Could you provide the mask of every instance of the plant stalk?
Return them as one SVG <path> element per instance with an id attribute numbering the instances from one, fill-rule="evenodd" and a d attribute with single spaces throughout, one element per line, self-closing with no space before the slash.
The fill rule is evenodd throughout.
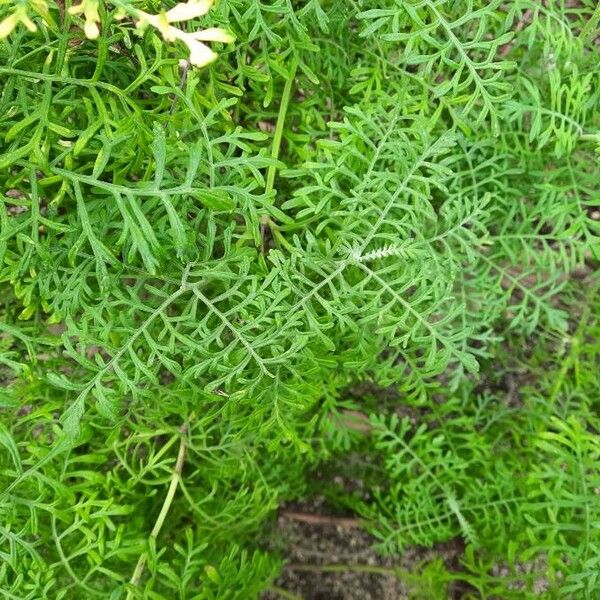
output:
<path id="1" fill-rule="evenodd" d="M 293 84 L 297 68 L 297 62 L 293 61 L 288 78 L 285 84 L 280 105 L 275 129 L 271 151 L 271 157 L 274 161 L 278 159 L 285 121 Z M 276 171 L 276 165 L 270 165 L 268 169 L 265 188 L 265 195 L 267 195 L 273 190 Z"/>
<path id="2" fill-rule="evenodd" d="M 271 592 L 278 595 L 283 598 L 287 600 L 303 600 L 302 597 L 276 585 L 272 585 L 267 589 Z"/>
<path id="3" fill-rule="evenodd" d="M 588 21 L 584 26 L 579 34 L 579 38 L 583 44 L 587 43 L 588 39 L 597 29 L 598 25 L 600 21 L 600 2 L 596 6 L 596 7 L 594 12 Z"/>
<path id="4" fill-rule="evenodd" d="M 172 504 L 180 479 L 185 459 L 186 449 L 186 444 L 185 433 L 188 427 L 184 426 L 181 430 L 181 438 L 178 455 L 168 489 L 162 507 L 151 532 L 148 541 L 157 539 Z M 148 552 L 144 551 L 140 556 L 137 563 L 130 581 L 131 585 L 137 587 L 144 572 L 147 560 Z M 133 600 L 134 596 L 134 592 L 130 590 L 127 595 L 126 600 Z"/>
<path id="5" fill-rule="evenodd" d="M 376 574 L 386 576 L 392 576 L 397 577 L 399 574 L 399 569 L 382 567 L 374 565 L 360 564 L 326 564 L 322 565 L 308 564 L 289 564 L 285 566 L 290 570 L 301 572 L 326 572 L 330 573 L 339 572 L 355 572 Z"/>

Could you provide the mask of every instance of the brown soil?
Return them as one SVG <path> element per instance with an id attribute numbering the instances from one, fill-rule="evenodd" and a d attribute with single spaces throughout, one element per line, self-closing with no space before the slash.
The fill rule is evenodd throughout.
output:
<path id="1" fill-rule="evenodd" d="M 327 508 L 320 499 L 309 504 L 297 505 L 282 508 L 274 537 L 277 541 L 270 548 L 283 554 L 286 563 L 279 579 L 275 582 L 273 590 L 263 594 L 261 600 L 278 600 L 282 599 L 305 600 L 391 600 L 408 599 L 408 587 L 402 579 L 392 574 L 368 572 L 353 570 L 351 565 L 360 565 L 359 568 L 380 567 L 413 571 L 417 569 L 418 565 L 435 557 L 442 558 L 448 566 L 453 566 L 463 547 L 460 541 L 439 546 L 432 550 L 410 549 L 400 557 L 383 557 L 372 548 L 377 541 L 353 519 L 344 517 L 329 517 Z M 321 570 L 326 565 L 348 565 L 348 570 L 341 567 L 339 571 L 329 572 Z"/>

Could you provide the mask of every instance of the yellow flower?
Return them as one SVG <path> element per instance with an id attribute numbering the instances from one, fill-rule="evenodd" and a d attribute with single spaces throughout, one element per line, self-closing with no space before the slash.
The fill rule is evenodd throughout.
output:
<path id="1" fill-rule="evenodd" d="M 213 0 L 191 0 L 185 3 L 180 3 L 166 13 L 167 20 L 170 22 L 176 22 L 183 21 L 199 17 L 205 15 L 209 10 L 213 4 Z"/>
<path id="2" fill-rule="evenodd" d="M 217 28 L 211 28 L 190 33 L 182 30 L 172 25 L 173 22 L 185 21 L 205 15 L 213 4 L 213 0 L 191 0 L 185 3 L 180 3 L 170 10 L 156 15 L 139 10 L 135 10 L 136 25 L 141 31 L 149 25 L 157 29 L 166 41 L 180 40 L 187 45 L 190 52 L 189 62 L 193 65 L 200 67 L 205 66 L 216 59 L 218 55 L 202 42 L 211 41 L 230 43 L 234 40 L 233 36 L 223 29 Z"/>
<path id="3" fill-rule="evenodd" d="M 166 41 L 172 42 L 178 40 L 186 44 L 190 53 L 189 62 L 195 66 L 202 67 L 215 60 L 218 55 L 203 42 L 215 42 L 230 43 L 235 39 L 226 31 L 219 28 L 210 28 L 189 33 L 172 24 L 191 20 L 205 15 L 213 5 L 214 0 L 190 0 L 178 3 L 172 9 L 155 14 L 145 12 L 122 2 L 113 0 L 110 4 L 117 5 L 117 19 L 124 18 L 128 13 L 134 20 L 139 31 L 151 26 L 158 30 Z M 79 4 L 69 7 L 69 15 L 82 15 L 85 21 L 84 32 L 88 39 L 97 39 L 100 34 L 99 0 L 81 0 Z M 0 22 L 0 39 L 6 38 L 21 23 L 31 31 L 35 31 L 36 27 L 27 12 L 27 4 L 17 6 L 12 13 Z M 46 0 L 29 0 L 29 5 L 46 20 L 50 19 Z"/>
<path id="4" fill-rule="evenodd" d="M 36 31 L 36 27 L 32 20 L 30 19 L 25 5 L 20 5 L 11 14 L 0 22 L 0 39 L 3 39 L 10 35 L 15 28 L 21 22 L 29 31 L 34 32 Z"/>
<path id="5" fill-rule="evenodd" d="M 75 15 L 83 13 L 85 20 L 84 31 L 87 38 L 92 39 L 98 38 L 100 31 L 97 23 L 100 21 L 100 16 L 98 10 L 98 0 L 83 0 L 79 5 L 73 6 L 68 10 L 71 15 Z"/>
<path id="6" fill-rule="evenodd" d="M 230 43 L 234 41 L 234 37 L 224 30 L 219 28 L 209 28 L 211 29 L 201 30 L 191 34 L 187 34 L 182 40 L 188 47 L 190 51 L 190 56 L 189 60 L 191 64 L 201 67 L 208 64 L 217 58 L 217 54 L 212 51 L 207 45 L 202 43 L 204 41 L 213 41 L 225 43 Z"/>

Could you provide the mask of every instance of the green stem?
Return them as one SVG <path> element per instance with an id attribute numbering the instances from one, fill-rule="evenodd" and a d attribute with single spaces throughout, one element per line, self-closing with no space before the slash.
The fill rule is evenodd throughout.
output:
<path id="1" fill-rule="evenodd" d="M 570 341 L 570 350 L 568 355 L 564 360 L 554 384 L 552 387 L 549 399 L 549 406 L 553 408 L 564 383 L 566 377 L 575 364 L 578 358 L 583 340 L 587 330 L 587 323 L 592 313 L 588 298 L 593 298 L 599 286 L 598 284 L 593 287 L 593 291 L 587 299 L 587 303 L 585 307 L 576 330 Z"/>
<path id="2" fill-rule="evenodd" d="M 596 6 L 596 7 L 594 12 L 588 21 L 582 29 L 580 33 L 579 38 L 584 45 L 590 36 L 594 31 L 597 27 L 600 21 L 600 2 Z"/>
<path id="3" fill-rule="evenodd" d="M 157 518 L 149 537 L 149 541 L 157 538 L 163 525 L 169 511 L 177 489 L 180 480 L 186 453 L 186 443 L 184 434 L 187 428 L 183 427 L 178 455 L 168 490 L 160 512 Z M 135 587 L 138 585 L 144 572 L 147 560 L 148 552 L 144 551 L 140 556 L 137 563 L 130 581 L 130 584 Z M 134 591 L 130 590 L 127 595 L 126 600 L 133 600 L 134 596 Z"/>
<path id="4" fill-rule="evenodd" d="M 368 573 L 381 575 L 398 577 L 400 572 L 399 569 L 389 568 L 371 565 L 361 564 L 326 564 L 322 565 L 306 564 L 290 564 L 285 567 L 293 571 L 316 572 L 351 572 Z"/>
<path id="5" fill-rule="evenodd" d="M 278 243 L 287 249 L 290 254 L 295 254 L 298 250 L 292 246 L 281 233 L 278 228 L 277 225 L 270 221 L 269 223 L 273 237 Z"/>
<path id="6" fill-rule="evenodd" d="M 279 596 L 288 600 L 303 600 L 302 597 L 276 585 L 272 585 L 267 589 L 272 593 L 279 595 Z"/>
<path id="7" fill-rule="evenodd" d="M 328 573 L 349 572 L 366 573 L 396 578 L 402 580 L 409 584 L 416 576 L 420 578 L 420 572 L 408 571 L 400 567 L 383 567 L 375 565 L 359 564 L 346 564 L 334 563 L 321 565 L 311 564 L 290 564 L 286 565 L 287 569 L 298 572 Z M 445 572 L 439 576 L 441 581 L 445 582 L 458 581 L 463 581 L 473 584 L 477 584 L 477 578 L 473 577 L 468 573 L 462 572 Z M 506 581 L 517 581 L 522 579 L 523 574 L 506 575 Z"/>
<path id="8" fill-rule="evenodd" d="M 280 148 L 282 138 L 286 115 L 297 68 L 297 64 L 294 60 L 291 67 L 288 79 L 286 81 L 283 92 L 276 124 L 271 151 L 271 159 L 278 160 Z M 273 190 L 276 171 L 276 165 L 270 165 L 268 169 L 265 188 L 265 195 L 267 195 Z"/>
<path id="9" fill-rule="evenodd" d="M 297 62 L 293 60 L 289 75 L 284 87 L 275 128 L 271 150 L 271 158 L 275 161 L 278 159 L 282 140 L 285 121 L 291 95 L 292 88 L 297 68 Z M 275 228 L 275 224 L 271 222 L 269 215 L 266 214 L 261 217 L 261 226 L 271 226 L 271 230 L 275 239 L 289 251 L 293 253 L 294 249 Z M 274 164 L 269 166 L 267 173 L 265 187 L 265 196 L 267 196 L 273 191 L 277 167 Z M 263 240 L 263 254 L 264 252 L 264 238 Z"/>

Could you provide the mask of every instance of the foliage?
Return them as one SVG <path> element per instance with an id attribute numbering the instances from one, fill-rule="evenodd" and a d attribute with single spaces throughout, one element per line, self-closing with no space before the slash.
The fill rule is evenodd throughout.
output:
<path id="1" fill-rule="evenodd" d="M 513 593 L 492 567 L 544 558 L 546 585 L 569 598 L 594 595 L 597 550 L 594 464 L 598 456 L 593 390 L 597 380 L 594 268 L 599 257 L 597 175 L 600 80 L 595 53 L 600 12 L 596 3 L 423 0 L 303 0 L 226 0 L 163 5 L 153 0 L 64 2 L 0 1 L 0 285 L 3 293 L 0 314 L 0 590 L 6 598 L 253 598 L 275 578 L 281 564 L 255 538 L 281 502 L 313 493 L 310 470 L 360 452 L 380 458 L 383 469 L 364 474 L 374 493 L 367 499 L 332 488 L 330 502 L 356 510 L 388 553 L 462 536 L 465 541 L 464 574 L 447 573 L 437 562 L 416 579 L 434 586 L 461 577 L 484 596 Z M 514 378 L 516 360 L 536 374 L 513 407 L 498 387 Z M 393 388 L 398 398 L 391 406 L 348 395 L 361 382 Z M 371 418 L 372 435 L 357 432 L 343 420 L 348 409 Z M 415 408 L 413 420 L 398 416 L 399 407 Z M 201 41 L 230 42 L 202 51 Z M 534 572 L 523 585 L 533 589 Z"/>
<path id="2" fill-rule="evenodd" d="M 413 402 L 396 409 L 370 403 L 372 434 L 369 440 L 357 435 L 347 451 L 354 455 L 355 472 L 345 472 L 347 479 L 360 478 L 366 494 L 332 484 L 326 492 L 332 501 L 342 503 L 364 518 L 383 552 L 395 553 L 411 545 L 431 546 L 461 537 L 466 545 L 462 571 L 436 573 L 435 580 L 450 584 L 454 579 L 466 583 L 482 597 L 538 597 L 543 590 L 550 597 L 594 598 L 597 591 L 598 521 L 597 498 L 599 483 L 595 467 L 599 453 L 597 412 L 599 308 L 597 296 L 578 318 L 578 325 L 560 347 L 560 339 L 539 345 L 525 364 L 513 354 L 500 353 L 495 359 L 496 374 L 479 383 L 466 383 L 441 402 Z M 427 583 L 428 570 L 436 565 L 427 565 L 414 584 L 416 591 Z M 382 466 L 381 470 L 358 468 L 367 459 Z M 510 389 L 498 392 L 498 378 Z"/>

